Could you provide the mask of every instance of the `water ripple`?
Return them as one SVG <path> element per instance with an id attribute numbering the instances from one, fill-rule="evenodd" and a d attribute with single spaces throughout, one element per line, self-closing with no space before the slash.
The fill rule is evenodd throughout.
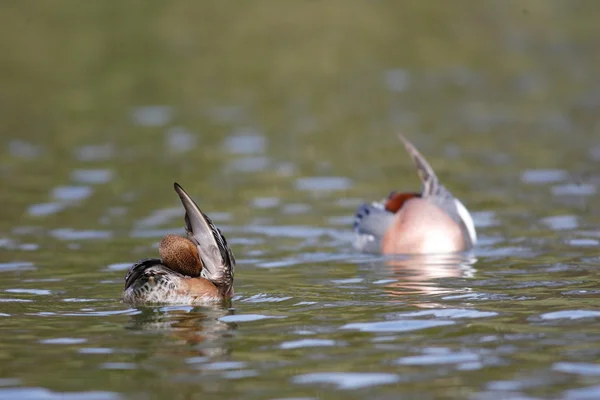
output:
<path id="1" fill-rule="evenodd" d="M 53 198 L 59 201 L 80 201 L 90 197 L 93 192 L 92 188 L 88 186 L 60 186 L 53 189 L 52 194 Z"/>
<path id="2" fill-rule="evenodd" d="M 29 270 L 35 270 L 34 264 L 32 262 L 20 261 L 12 261 L 14 262 L 10 262 L 0 263 L 0 272 L 6 271 Z"/>
<path id="3" fill-rule="evenodd" d="M 596 400 L 600 398 L 600 385 L 596 385 L 578 389 L 572 389 L 565 391 L 564 396 L 564 400 Z"/>
<path id="4" fill-rule="evenodd" d="M 71 172 L 71 180 L 78 183 L 97 184 L 102 184 L 107 183 L 111 181 L 114 175 L 113 171 L 108 169 L 77 169 Z"/>
<path id="5" fill-rule="evenodd" d="M 173 117 L 173 109 L 168 106 L 157 105 L 155 106 L 142 106 L 135 108 L 132 112 L 132 119 L 134 124 L 146 127 L 160 127 L 169 123 Z"/>
<path id="6" fill-rule="evenodd" d="M 565 170 L 555 169 L 536 169 L 534 170 L 526 170 L 522 172 L 521 177 L 521 181 L 525 183 L 536 184 L 543 184 L 554 183 L 566 180 L 569 176 Z"/>
<path id="7" fill-rule="evenodd" d="M 272 316 L 256 314 L 242 314 L 240 315 L 230 315 L 219 318 L 220 321 L 225 322 L 249 322 L 262 320 L 267 319 L 274 319 L 287 318 L 284 316 Z"/>
<path id="8" fill-rule="evenodd" d="M 400 380 L 399 376 L 395 374 L 385 373 L 365 373 L 335 372 L 324 372 L 320 373 L 312 373 L 295 376 L 292 380 L 293 383 L 300 384 L 332 384 L 336 386 L 340 389 L 344 389 L 348 390 L 395 383 Z"/>
<path id="9" fill-rule="evenodd" d="M 576 362 L 561 362 L 553 364 L 552 369 L 556 371 L 580 375 L 591 376 L 600 376 L 600 364 L 596 364 Z"/>
<path id="10" fill-rule="evenodd" d="M 75 154 L 76 158 L 80 161 L 84 161 L 88 162 L 106 160 L 111 158 L 114 156 L 115 150 L 113 144 L 107 143 L 108 144 L 93 145 L 89 145 L 80 147 L 75 150 Z"/>
<path id="11" fill-rule="evenodd" d="M 86 348 L 81 348 L 77 351 L 81 354 L 111 354 L 115 352 L 114 349 L 108 348 L 100 348 L 88 347 Z"/>
<path id="12" fill-rule="evenodd" d="M 27 388 L 12 388 L 0 389 L 0 399 L 39 400 L 78 400 L 82 399 L 89 400 L 119 400 L 123 398 L 122 396 L 114 392 L 98 391 L 76 392 L 54 392 L 48 389 L 36 387 L 29 387 Z"/>
<path id="13" fill-rule="evenodd" d="M 291 296 L 281 297 L 268 296 L 270 295 L 260 293 L 244 299 L 240 299 L 240 301 L 250 303 L 267 303 L 282 302 L 293 298 Z"/>
<path id="14" fill-rule="evenodd" d="M 399 365 L 429 365 L 452 364 L 457 364 L 474 362 L 478 362 L 480 358 L 478 354 L 467 352 L 457 352 L 453 353 L 449 352 L 450 353 L 434 354 L 428 354 L 417 356 L 403 357 L 396 360 L 395 363 Z"/>
<path id="15" fill-rule="evenodd" d="M 567 184 L 563 185 L 552 186 L 552 194 L 559 196 L 566 196 L 568 195 L 573 196 L 590 196 L 596 194 L 596 186 L 592 184 Z"/>
<path id="16" fill-rule="evenodd" d="M 61 240 L 88 240 L 107 239 L 111 238 L 114 234 L 110 231 L 94 230 L 77 230 L 70 228 L 58 228 L 50 231 L 51 236 Z"/>
<path id="17" fill-rule="evenodd" d="M 45 203 L 41 203 L 32 205 L 28 207 L 27 213 L 32 216 L 45 216 L 55 214 L 65 209 L 67 206 L 66 204 L 58 202 L 49 202 Z"/>
<path id="18" fill-rule="evenodd" d="M 183 127 L 172 127 L 166 132 L 165 136 L 165 140 L 167 145 L 173 152 L 178 153 L 182 153 L 190 151 L 194 149 L 197 145 L 198 139 L 197 135 L 194 134 L 185 128 Z"/>
<path id="19" fill-rule="evenodd" d="M 321 176 L 323 177 L 308 177 L 298 178 L 295 183 L 296 189 L 303 191 L 333 191 L 346 190 L 352 187 L 352 182 L 349 178 L 343 177 L 337 177 L 333 176 L 327 177 Z"/>
<path id="20" fill-rule="evenodd" d="M 354 329 L 363 332 L 406 332 L 431 328 L 436 327 L 451 325 L 456 323 L 453 321 L 418 320 L 399 320 L 397 321 L 371 322 L 365 323 L 351 323 L 343 325 L 340 329 Z"/>
<path id="21" fill-rule="evenodd" d="M 125 271 L 129 269 L 133 264 L 133 262 L 125 262 L 123 263 L 116 263 L 108 265 L 104 270 L 105 271 Z"/>
<path id="22" fill-rule="evenodd" d="M 281 343 L 279 347 L 282 349 L 294 349 L 307 347 L 311 348 L 316 347 L 327 347 L 336 345 L 336 341 L 327 339 L 302 339 L 300 340 L 290 341 Z"/>
<path id="23" fill-rule="evenodd" d="M 600 318 L 600 311 L 582 310 L 564 310 L 562 311 L 552 312 L 539 315 L 542 320 L 549 320 L 568 319 L 573 320 L 577 319 L 594 318 Z"/>
<path id="24" fill-rule="evenodd" d="M 432 309 L 430 310 L 426 310 L 410 312 L 398 313 L 394 314 L 394 316 L 399 317 L 408 317 L 429 316 L 433 316 L 439 318 L 483 318 L 495 316 L 499 314 L 496 312 L 480 311 L 476 310 L 466 309 Z"/>
<path id="25" fill-rule="evenodd" d="M 97 317 L 119 315 L 127 315 L 131 316 L 143 313 L 137 309 L 129 308 L 131 309 L 119 310 L 101 311 L 89 310 L 83 311 L 85 310 L 80 310 L 80 312 L 68 312 L 60 314 L 63 316 L 70 316 L 79 317 L 83 316 L 88 317 Z"/>
<path id="26" fill-rule="evenodd" d="M 559 216 L 545 217 L 541 221 L 552 229 L 555 230 L 570 230 L 578 228 L 578 217 L 571 215 L 563 215 Z"/>
<path id="27" fill-rule="evenodd" d="M 45 344 L 53 344 L 68 345 L 86 343 L 88 339 L 82 338 L 73 338 L 65 337 L 63 338 L 56 338 L 40 340 L 40 343 Z"/>
<path id="28" fill-rule="evenodd" d="M 103 369 L 116 370 L 133 370 L 137 369 L 137 364 L 133 363 L 121 362 L 108 362 L 100 364 L 99 368 Z"/>
<path id="29" fill-rule="evenodd" d="M 231 136 L 227 137 L 224 143 L 225 148 L 229 153 L 236 154 L 250 154 L 263 153 L 266 148 L 267 141 L 264 135 L 259 131 L 251 128 L 247 128 L 237 132 Z"/>
<path id="30" fill-rule="evenodd" d="M 240 369 L 244 368 L 248 365 L 244 362 L 228 361 L 225 361 L 221 362 L 217 362 L 206 364 L 203 365 L 202 368 L 208 370 L 219 370 Z"/>
<path id="31" fill-rule="evenodd" d="M 26 289 L 14 288 L 12 289 L 6 289 L 5 292 L 10 293 L 28 294 L 41 295 L 49 295 L 53 293 L 49 290 L 45 289 Z"/>

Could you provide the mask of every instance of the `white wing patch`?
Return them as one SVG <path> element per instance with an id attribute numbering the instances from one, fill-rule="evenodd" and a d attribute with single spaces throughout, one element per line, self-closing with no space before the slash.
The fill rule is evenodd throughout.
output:
<path id="1" fill-rule="evenodd" d="M 455 198 L 454 200 L 458 211 L 459 215 L 465 224 L 467 228 L 472 244 L 475 245 L 477 240 L 477 236 L 474 223 L 472 218 L 469 212 L 463 204 L 459 200 Z"/>

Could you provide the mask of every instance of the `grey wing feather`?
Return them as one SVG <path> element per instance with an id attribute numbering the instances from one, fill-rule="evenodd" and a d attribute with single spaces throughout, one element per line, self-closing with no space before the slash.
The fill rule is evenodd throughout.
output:
<path id="1" fill-rule="evenodd" d="M 174 187 L 186 211 L 185 220 L 188 237 L 196 244 L 201 258 L 204 264 L 203 275 L 207 274 L 205 277 L 211 280 L 217 280 L 223 278 L 224 273 L 231 276 L 231 281 L 234 271 L 235 259 L 232 252 L 220 230 L 216 227 L 208 216 L 204 214 L 193 200 L 183 189 L 180 185 L 174 182 Z"/>
<path id="2" fill-rule="evenodd" d="M 207 226 L 211 234 L 207 235 L 203 232 L 202 234 L 198 234 L 193 230 L 193 226 L 187 213 L 185 217 L 186 231 L 189 236 L 196 238 L 195 242 L 202 240 L 206 241 L 210 240 L 215 242 L 215 245 L 211 246 L 211 251 L 215 257 L 220 257 L 223 262 L 227 264 L 235 264 L 235 259 L 233 253 L 229 247 L 225 238 L 220 230 L 214 224 L 208 216 L 200 211 L 205 220 Z"/>

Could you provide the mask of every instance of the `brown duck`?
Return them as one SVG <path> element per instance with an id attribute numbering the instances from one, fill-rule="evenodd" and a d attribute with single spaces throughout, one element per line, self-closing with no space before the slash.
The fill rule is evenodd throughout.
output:
<path id="1" fill-rule="evenodd" d="M 125 302 L 137 304 L 144 303 L 201 304 L 221 301 L 233 297 L 233 284 L 235 261 L 233 254 L 222 234 L 183 189 L 175 182 L 174 187 L 184 207 L 187 238 L 169 234 L 164 237 L 158 246 L 161 259 L 147 259 L 134 264 L 129 270 L 125 278 L 125 287 L 122 297 Z"/>

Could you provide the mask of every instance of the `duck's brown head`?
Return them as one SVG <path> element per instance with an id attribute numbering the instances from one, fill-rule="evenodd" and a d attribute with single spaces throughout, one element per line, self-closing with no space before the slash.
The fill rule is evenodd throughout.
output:
<path id="1" fill-rule="evenodd" d="M 202 262 L 199 256 L 197 248 L 195 244 L 186 238 L 171 234 L 167 234 L 159 244 L 158 248 L 163 263 L 172 270 L 191 277 L 200 277 L 202 270 Z"/>
<path id="2" fill-rule="evenodd" d="M 386 210 L 395 213 L 399 211 L 403 206 L 405 202 L 411 199 L 420 197 L 420 193 L 400 193 L 392 192 L 389 196 L 384 205 Z"/>
<path id="3" fill-rule="evenodd" d="M 185 219 L 188 238 L 195 246 L 202 266 L 201 276 L 212 282 L 219 290 L 222 296 L 231 297 L 233 293 L 233 283 L 235 263 L 235 259 L 231 250 L 229 247 L 225 238 L 212 222 L 209 217 L 202 212 L 197 205 L 182 188 L 182 187 L 175 182 L 174 187 L 186 211 Z"/>

